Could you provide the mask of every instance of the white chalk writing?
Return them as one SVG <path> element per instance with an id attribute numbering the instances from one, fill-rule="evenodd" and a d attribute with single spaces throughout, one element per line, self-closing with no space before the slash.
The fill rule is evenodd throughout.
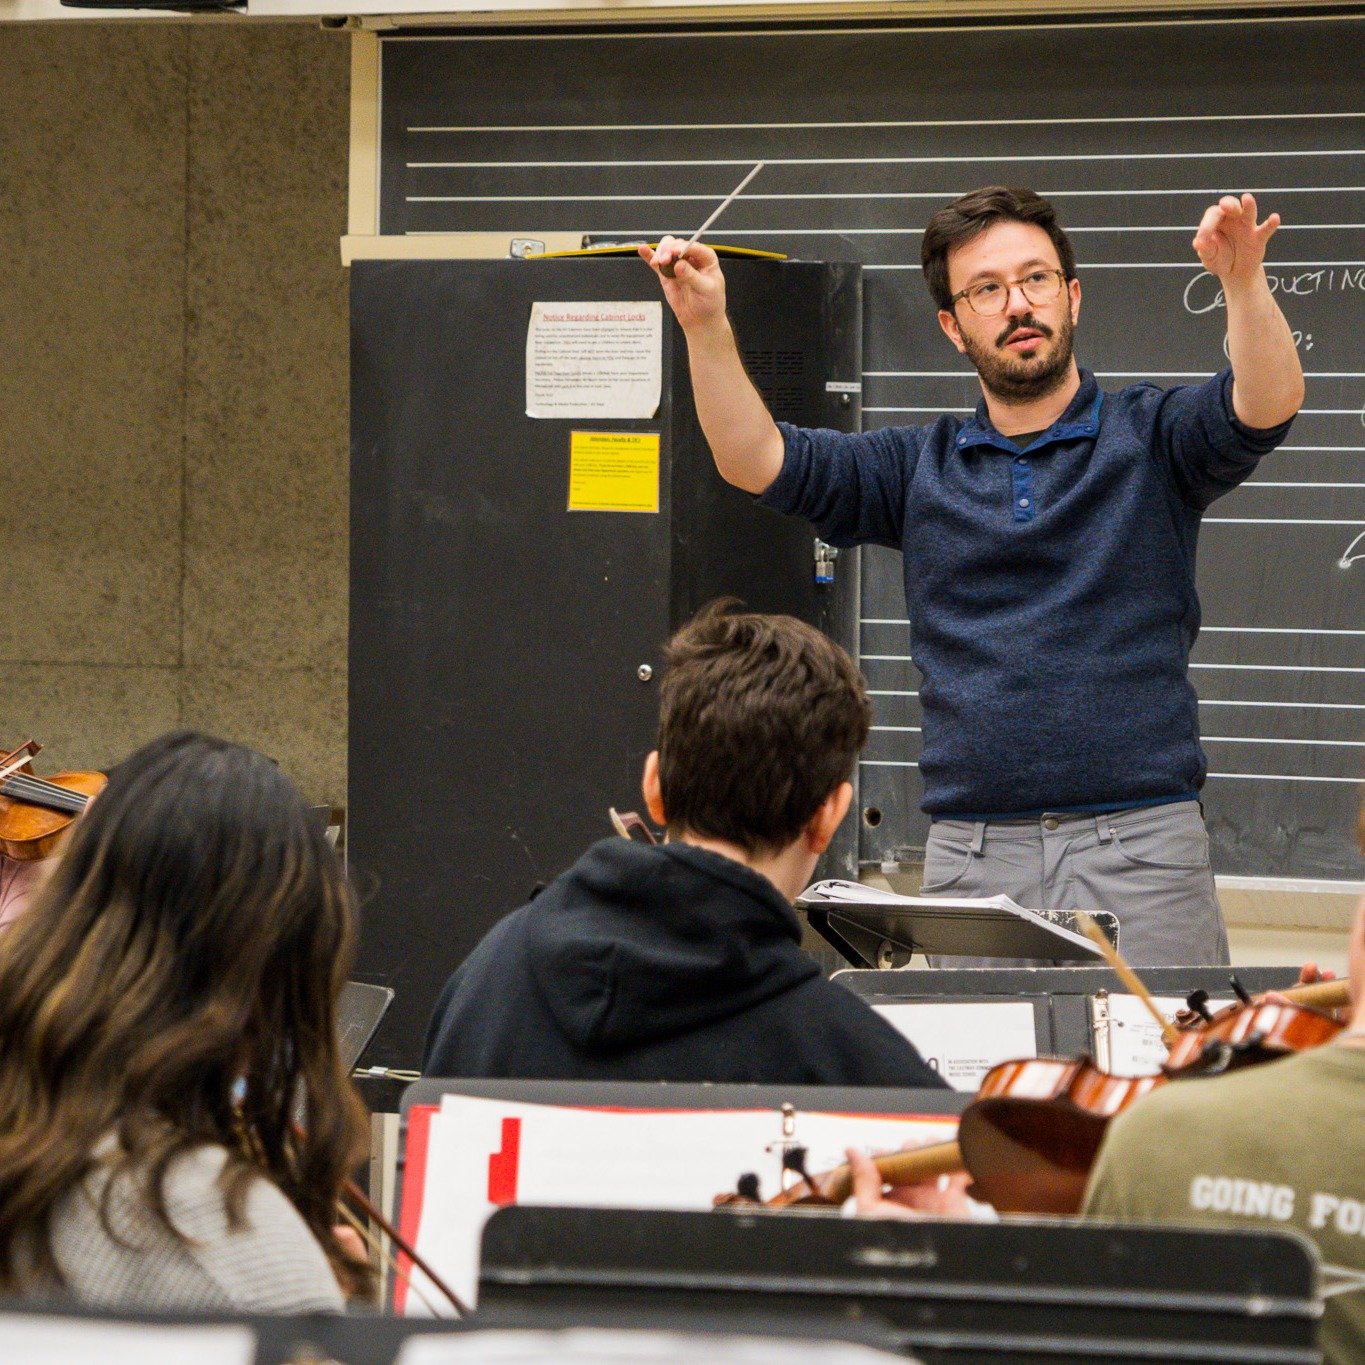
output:
<path id="1" fill-rule="evenodd" d="M 1303 297 L 1323 293 L 1365 292 L 1365 266 L 1338 266 L 1298 270 L 1266 270 L 1266 276 L 1272 294 Z M 1196 316 L 1226 307 L 1226 301 L 1218 278 L 1209 272 L 1201 271 L 1192 277 L 1185 287 L 1183 301 L 1186 311 Z"/>

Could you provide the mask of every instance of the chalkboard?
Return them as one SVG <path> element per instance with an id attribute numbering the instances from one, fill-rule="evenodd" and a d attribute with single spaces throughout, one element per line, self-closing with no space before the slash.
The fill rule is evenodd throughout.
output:
<path id="1" fill-rule="evenodd" d="M 1145 377 L 1166 385 L 1200 380 L 1223 364 L 1224 311 L 1189 246 L 1195 222 L 1219 193 L 1249 189 L 1286 221 L 1270 248 L 1270 275 L 1297 337 L 1307 376 L 1307 400 L 1284 448 L 1204 519 L 1199 580 L 1205 623 L 1192 662 L 1211 774 L 1203 795 L 1219 873 L 1345 881 L 1361 876 L 1353 821 L 1365 759 L 1365 374 L 1358 344 L 1365 315 L 1365 20 L 1343 16 L 1272 20 L 1040 23 L 1034 26 L 880 27 L 396 35 L 383 39 L 380 207 L 382 232 L 571 230 L 626 238 L 692 229 L 759 158 L 768 165 L 712 233 L 716 239 L 865 267 L 863 426 L 916 423 L 944 410 L 970 410 L 979 395 L 974 376 L 941 336 L 917 266 L 922 226 L 934 208 L 981 183 L 1028 183 L 1053 199 L 1077 246 L 1084 297 L 1077 356 L 1110 390 Z M 861 771 L 862 860 L 916 858 L 928 824 L 919 810 L 918 706 L 897 554 L 873 550 L 864 557 L 861 648 L 878 715 Z"/>

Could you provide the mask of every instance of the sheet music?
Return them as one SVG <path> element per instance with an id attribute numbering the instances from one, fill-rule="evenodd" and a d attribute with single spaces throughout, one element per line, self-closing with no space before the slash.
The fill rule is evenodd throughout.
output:
<path id="1" fill-rule="evenodd" d="M 240 1325 L 166 1325 L 0 1313 L 0 1358 L 25 1365 L 185 1365 L 253 1365 L 256 1355 L 255 1332 Z"/>
<path id="2" fill-rule="evenodd" d="M 406 1340 L 395 1365 L 561 1365 L 674 1365 L 678 1362 L 703 1360 L 721 1365 L 884 1365 L 892 1359 L 906 1365 L 906 1359 L 859 1344 L 834 1340 L 811 1340 L 599 1328 L 576 1328 L 560 1331 L 507 1330 L 453 1335 L 423 1334 Z"/>
<path id="3" fill-rule="evenodd" d="M 408 1156 L 401 1229 L 458 1295 L 473 1303 L 477 1287 L 479 1243 L 484 1223 L 495 1209 L 510 1203 L 693 1210 L 711 1209 L 715 1195 L 734 1190 L 741 1174 L 756 1172 L 765 1198 L 782 1189 L 782 1146 L 805 1146 L 808 1170 L 819 1173 L 843 1163 L 846 1146 L 880 1152 L 945 1140 L 956 1134 L 957 1116 L 855 1115 L 797 1112 L 789 1135 L 783 1133 L 783 1116 L 778 1110 L 608 1110 L 446 1095 L 438 1109 L 415 1109 L 409 1113 Z M 418 1271 L 412 1279 L 434 1306 L 444 1300 Z M 402 1296 L 398 1310 L 421 1316 L 426 1310 L 418 1298 Z M 418 1129 L 427 1124 L 424 1144 Z"/>
<path id="4" fill-rule="evenodd" d="M 1043 916 L 1045 912 L 1020 906 L 1005 894 L 997 894 L 989 897 L 907 896 L 881 888 L 843 879 L 829 879 L 812 884 L 798 897 L 799 902 L 832 903 L 883 904 L 912 907 L 942 907 L 947 906 L 975 909 L 989 909 L 1025 915 Z"/>
<path id="5" fill-rule="evenodd" d="M 1168 1049 L 1157 1024 L 1138 997 L 1121 992 L 1109 992 L 1103 997 L 1091 997 L 1090 1006 L 1093 1048 L 1097 1063 L 1104 1069 L 1118 1076 L 1157 1075 L 1168 1054 Z M 1176 996 L 1155 996 L 1153 1001 L 1167 1022 L 1174 1022 L 1176 1015 L 1187 1006 L 1185 998 Z M 1209 1002 L 1210 1008 L 1217 1009 L 1228 1000 L 1221 998 Z"/>
<path id="6" fill-rule="evenodd" d="M 845 904 L 874 905 L 972 912 L 989 911 L 1010 915 L 1027 922 L 1043 926 L 1052 934 L 1082 950 L 1084 958 L 1102 958 L 1102 954 L 1089 939 L 1058 922 L 1058 912 L 1023 907 L 1003 893 L 987 897 L 908 896 L 845 879 L 829 879 L 812 884 L 797 899 L 797 905 L 823 906 Z"/>
<path id="7" fill-rule="evenodd" d="M 873 1005 L 877 1012 L 912 1042 L 924 1060 L 956 1090 L 975 1093 L 988 1069 L 1003 1061 L 1037 1056 L 1034 1005 L 1028 1001 L 963 1002 L 937 1000 Z"/>

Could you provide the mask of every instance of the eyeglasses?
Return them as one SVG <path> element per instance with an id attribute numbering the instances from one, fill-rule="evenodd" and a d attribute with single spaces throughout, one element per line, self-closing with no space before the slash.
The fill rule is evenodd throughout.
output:
<path id="1" fill-rule="evenodd" d="M 950 306 L 965 298 L 972 310 L 982 317 L 997 317 L 1005 311 L 1013 287 L 1019 287 L 1030 304 L 1040 306 L 1053 302 L 1061 293 L 1066 277 L 1064 272 L 1058 269 L 1037 269 L 1018 280 L 1008 282 L 988 280 L 977 283 L 953 295 L 950 300 Z"/>

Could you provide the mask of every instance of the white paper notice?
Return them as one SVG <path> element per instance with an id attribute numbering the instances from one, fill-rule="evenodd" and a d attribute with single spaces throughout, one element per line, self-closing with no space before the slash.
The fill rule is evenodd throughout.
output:
<path id="1" fill-rule="evenodd" d="M 956 1090 L 976 1092 L 985 1073 L 1001 1061 L 1037 1056 L 1033 1003 L 1025 1001 L 979 1003 L 925 1002 L 875 1006 L 876 1010 L 911 1041 L 924 1059 Z"/>
<path id="2" fill-rule="evenodd" d="M 398 1357 L 397 1365 L 674 1365 L 687 1361 L 705 1361 L 709 1365 L 891 1365 L 901 1357 L 853 1342 L 725 1335 L 610 1328 L 576 1328 L 558 1331 L 502 1329 L 454 1334 L 424 1334 L 407 1338 Z"/>
<path id="3" fill-rule="evenodd" d="M 526 414 L 533 418 L 650 419 L 659 410 L 662 382 L 662 302 L 657 300 L 638 302 L 533 302 L 526 343 Z"/>

